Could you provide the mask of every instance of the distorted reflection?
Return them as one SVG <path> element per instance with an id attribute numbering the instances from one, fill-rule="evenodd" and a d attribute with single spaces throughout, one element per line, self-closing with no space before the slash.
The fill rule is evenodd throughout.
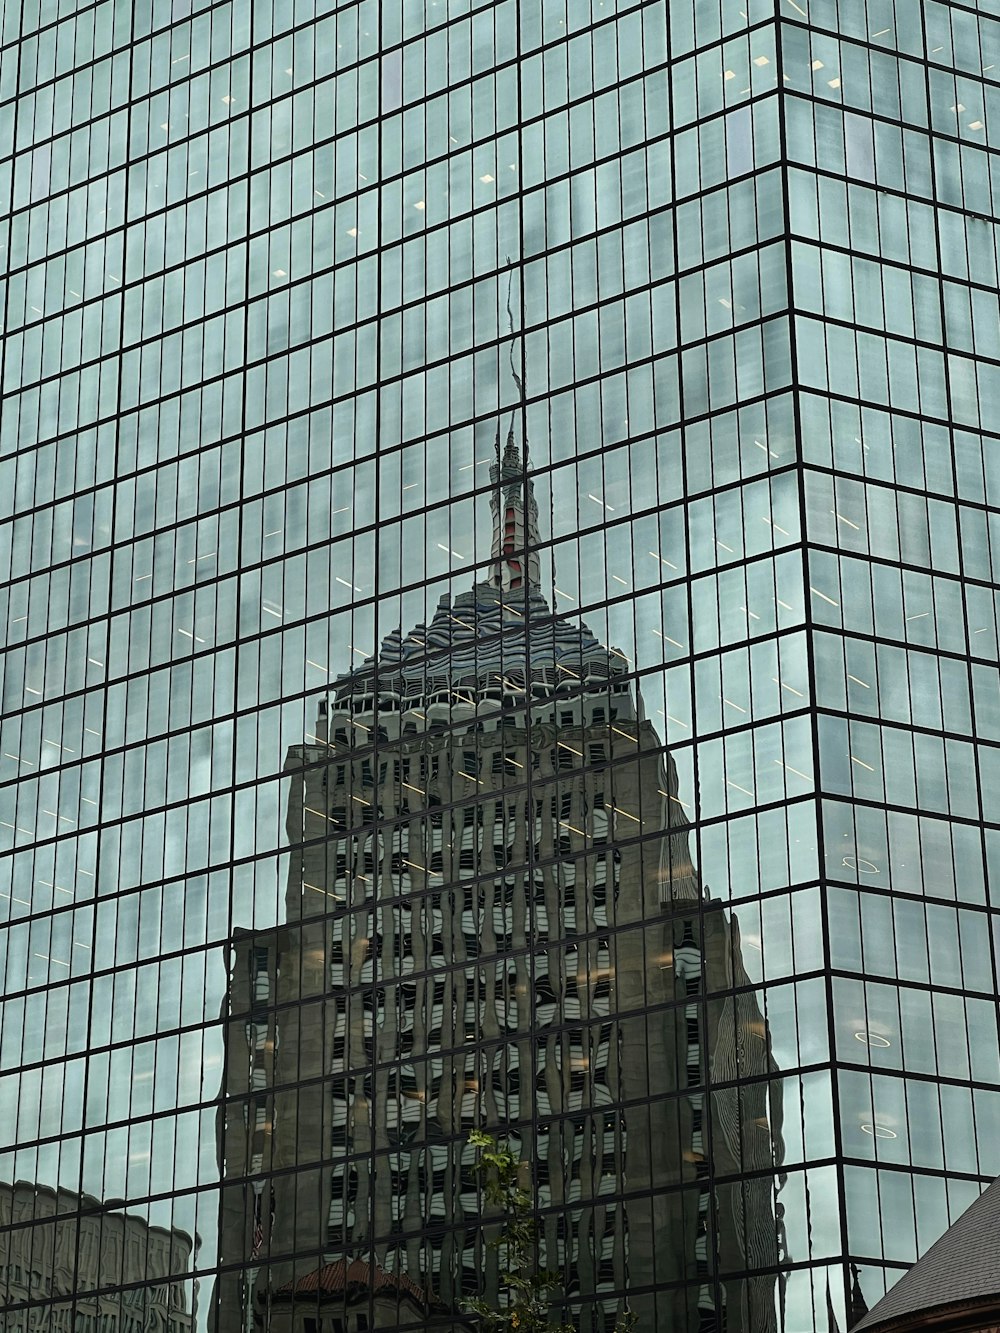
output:
<path id="1" fill-rule="evenodd" d="M 219 1277 L 211 1320 L 215 1333 L 460 1325 L 463 1297 L 479 1292 L 496 1302 L 501 1279 L 467 1137 L 475 1125 L 504 1137 L 521 1157 L 523 1182 L 538 1209 L 541 1259 L 562 1281 L 555 1307 L 580 1330 L 610 1330 L 628 1309 L 641 1330 L 777 1330 L 781 1314 L 783 1115 L 770 1035 L 743 961 L 739 930 L 695 871 L 676 767 L 647 718 L 623 653 L 602 645 L 585 625 L 553 613 L 540 588 L 537 505 L 512 427 L 492 469 L 493 534 L 488 578 L 439 606 L 428 624 L 395 634 L 321 701 L 312 739 L 287 753 L 289 869 L 284 923 L 265 931 L 238 930 L 232 939 L 219 1141 L 223 1194 Z"/>
<path id="2" fill-rule="evenodd" d="M 190 1270 L 197 1241 L 181 1229 L 151 1226 L 143 1217 L 103 1205 L 93 1197 L 22 1180 L 13 1185 L 0 1185 L 0 1306 L 4 1333 L 22 1333 L 41 1328 L 50 1333 L 191 1333 L 195 1326 L 191 1284 L 180 1276 Z"/>

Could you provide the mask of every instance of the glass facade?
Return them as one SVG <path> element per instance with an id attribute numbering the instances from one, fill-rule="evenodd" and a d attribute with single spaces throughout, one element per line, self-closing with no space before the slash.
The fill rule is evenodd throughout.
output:
<path id="1" fill-rule="evenodd" d="M 0 252 L 4 260 L 0 428 L 0 614 L 5 625 L 0 732 L 0 1325 L 6 1333 L 349 1333 L 374 1328 L 472 1329 L 463 1297 L 503 1298 L 470 1130 L 506 1138 L 538 1215 L 539 1260 L 559 1276 L 552 1317 L 600 1333 L 634 1315 L 636 1333 L 844 1333 L 1000 1171 L 996 940 L 1000 818 L 985 796 L 1000 780 L 997 517 L 1000 512 L 999 156 L 1000 0 L 146 0 L 0 0 Z"/>

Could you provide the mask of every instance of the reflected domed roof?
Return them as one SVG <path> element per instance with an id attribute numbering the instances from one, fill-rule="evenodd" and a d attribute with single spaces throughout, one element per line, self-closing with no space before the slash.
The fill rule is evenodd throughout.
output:
<path id="1" fill-rule="evenodd" d="M 454 599 L 443 596 L 429 624 L 422 623 L 404 635 L 399 629 L 385 637 L 377 657 L 369 657 L 361 666 L 339 678 L 333 689 L 337 700 L 375 693 L 413 699 L 444 690 L 464 687 L 481 690 L 494 683 L 501 691 L 506 683 L 520 689 L 532 684 L 545 693 L 556 687 L 625 675 L 628 661 L 619 650 L 604 648 L 586 625 L 555 615 L 540 592 L 533 588 L 505 590 L 492 583 L 479 583 Z"/>
<path id="2" fill-rule="evenodd" d="M 358 1259 L 342 1259 L 311 1272 L 294 1282 L 289 1282 L 277 1290 L 276 1296 L 306 1296 L 315 1294 L 319 1296 L 370 1293 L 374 1295 L 405 1296 L 427 1306 L 429 1298 L 422 1288 L 407 1275 L 391 1273 L 377 1265 Z"/>
<path id="3" fill-rule="evenodd" d="M 430 696 L 465 689 L 478 695 L 529 692 L 545 695 L 561 686 L 567 694 L 587 681 L 604 681 L 626 673 L 630 664 L 622 652 L 604 647 L 581 621 L 554 614 L 539 587 L 537 506 L 531 476 L 515 442 L 512 427 L 502 459 L 497 431 L 497 461 L 491 469 L 493 526 L 491 548 L 492 576 L 455 597 L 444 595 L 429 623 L 421 623 L 405 634 L 399 628 L 385 637 L 377 654 L 337 679 L 332 691 L 337 701 L 378 696 L 383 701 L 427 702 Z"/>

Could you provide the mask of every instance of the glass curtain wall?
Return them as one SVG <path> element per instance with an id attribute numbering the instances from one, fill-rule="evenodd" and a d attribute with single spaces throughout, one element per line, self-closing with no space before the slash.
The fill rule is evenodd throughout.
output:
<path id="1" fill-rule="evenodd" d="M 502 1301 L 497 1212 L 484 1203 L 471 1130 L 507 1141 L 538 1220 L 538 1261 L 556 1274 L 551 1316 L 585 1332 L 844 1333 L 1000 1170 L 991 782 L 1000 774 L 1000 698 L 992 536 L 999 501 L 1000 316 L 989 116 L 1000 117 L 1000 16 L 993 5 L 881 0 L 258 0 L 0 1 L 0 252 L 4 260 L 0 430 L 0 614 L 6 627 L 0 729 L 0 1300 L 9 1333 L 347 1333 L 374 1328 L 472 1329 L 466 1297 Z"/>
<path id="2" fill-rule="evenodd" d="M 780 24 L 799 430 L 818 764 L 831 1052 L 838 1066 L 833 1107 L 841 1174 L 842 1224 L 857 1309 L 860 1291 L 868 1304 L 911 1263 L 999 1169 L 994 1147 L 998 1074 L 995 955 L 991 951 L 990 906 L 996 902 L 996 830 L 989 796 L 997 763 L 995 575 L 990 544 L 997 365 L 996 241 L 988 119 L 997 101 L 997 7 L 926 2 L 913 11 L 884 2 L 857 5 L 820 3 Z"/>

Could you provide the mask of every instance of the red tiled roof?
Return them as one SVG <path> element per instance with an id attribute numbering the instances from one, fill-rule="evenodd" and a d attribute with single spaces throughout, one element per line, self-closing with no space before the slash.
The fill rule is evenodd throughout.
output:
<path id="1" fill-rule="evenodd" d="M 428 1295 L 420 1286 L 405 1274 L 394 1274 L 360 1259 L 342 1259 L 305 1275 L 293 1283 L 289 1282 L 277 1290 L 276 1295 L 297 1296 L 312 1294 L 325 1295 L 339 1295 L 355 1290 L 364 1289 L 376 1295 L 407 1295 L 423 1305 L 428 1305 Z"/>

